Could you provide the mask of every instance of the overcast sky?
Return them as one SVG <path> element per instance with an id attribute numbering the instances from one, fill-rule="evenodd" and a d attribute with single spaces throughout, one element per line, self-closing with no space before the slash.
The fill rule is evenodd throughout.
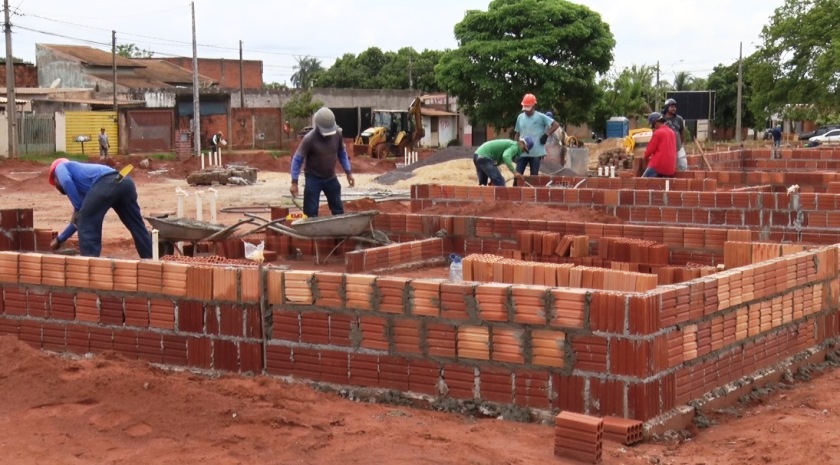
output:
<path id="1" fill-rule="evenodd" d="M 410 46 L 418 50 L 455 48 L 453 28 L 468 9 L 486 10 L 490 0 L 297 0 L 196 0 L 195 7 L 198 53 L 201 58 L 238 58 L 239 40 L 244 42 L 244 59 L 263 60 L 265 82 L 288 82 L 293 70 L 295 56 L 306 55 L 318 57 L 326 68 L 343 53 L 359 53 L 374 45 L 386 51 Z M 614 68 L 660 62 L 663 79 L 670 80 L 675 72 L 687 71 L 696 76 L 706 76 L 716 64 L 737 61 L 739 42 L 743 42 L 745 56 L 758 44 L 761 29 L 784 0 L 659 0 L 590 0 L 580 2 L 602 15 L 616 39 Z M 111 30 L 117 30 L 117 44 L 133 43 L 160 56 L 192 56 L 191 9 L 189 1 L 179 0 L 144 0 L 133 2 L 110 0 L 9 0 L 12 15 L 14 56 L 35 63 L 35 43 L 85 45 L 110 50 Z"/>

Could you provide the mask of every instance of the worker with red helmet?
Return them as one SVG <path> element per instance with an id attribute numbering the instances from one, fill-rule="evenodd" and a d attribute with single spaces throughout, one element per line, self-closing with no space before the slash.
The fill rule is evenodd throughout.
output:
<path id="1" fill-rule="evenodd" d="M 541 160 L 546 154 L 545 145 L 548 139 L 560 126 L 556 121 L 535 109 L 537 98 L 531 93 L 524 95 L 522 102 L 522 112 L 518 115 L 515 126 L 516 133 L 514 139 L 518 140 L 523 137 L 530 136 L 534 141 L 534 147 L 527 153 L 523 153 L 517 162 L 516 171 L 523 175 L 527 166 L 530 170 L 530 175 L 535 176 L 539 174 Z"/>
<path id="2" fill-rule="evenodd" d="M 145 225 L 137 199 L 136 186 L 130 178 L 124 177 L 114 169 L 104 165 L 73 162 L 63 157 L 52 162 L 49 171 L 49 183 L 69 199 L 74 209 L 73 220 L 51 243 L 52 250 L 56 250 L 78 230 L 81 256 L 100 257 L 101 249 L 103 220 L 108 210 L 113 209 L 131 234 L 140 258 L 152 258 L 152 244 L 151 237 Z"/>

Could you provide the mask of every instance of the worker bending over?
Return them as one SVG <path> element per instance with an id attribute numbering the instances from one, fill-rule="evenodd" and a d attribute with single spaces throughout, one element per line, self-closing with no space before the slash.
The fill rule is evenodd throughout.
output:
<path id="1" fill-rule="evenodd" d="M 481 145 L 476 151 L 473 158 L 480 187 L 488 184 L 488 179 L 494 186 L 505 187 L 505 181 L 498 167 L 503 162 L 513 174 L 518 184 L 522 185 L 524 180 L 523 175 L 515 169 L 514 162 L 518 160 L 523 153 L 527 154 L 534 146 L 534 140 L 529 136 L 525 136 L 516 141 L 508 139 L 500 139 L 489 141 Z"/>
<path id="2" fill-rule="evenodd" d="M 49 172 L 49 183 L 69 199 L 74 209 L 73 220 L 51 243 L 51 249 L 56 250 L 78 230 L 81 256 L 96 257 L 100 256 L 102 245 L 102 227 L 104 218 L 109 209 L 113 209 L 130 233 L 140 258 L 152 258 L 152 244 L 151 237 L 145 225 L 137 199 L 136 186 L 130 178 L 121 176 L 116 170 L 103 165 L 72 162 L 65 158 L 59 158 L 52 163 Z"/>
<path id="3" fill-rule="evenodd" d="M 666 123 L 665 117 L 660 112 L 654 112 L 649 115 L 648 120 L 653 130 L 653 134 L 646 148 L 643 158 L 649 162 L 642 177 L 673 177 L 675 172 L 677 160 L 676 137 L 674 132 Z"/>

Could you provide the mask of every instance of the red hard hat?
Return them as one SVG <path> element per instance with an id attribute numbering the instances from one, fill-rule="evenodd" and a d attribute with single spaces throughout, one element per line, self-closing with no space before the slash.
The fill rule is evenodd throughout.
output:
<path id="1" fill-rule="evenodd" d="M 54 173 L 56 167 L 62 163 L 70 161 L 66 158 L 59 158 L 55 160 L 54 160 L 51 165 L 49 171 L 49 181 L 50 185 L 55 186 Z"/>
<path id="2" fill-rule="evenodd" d="M 529 93 L 524 96 L 522 100 L 521 105 L 524 107 L 529 107 L 533 106 L 537 103 L 537 99 L 534 95 Z"/>

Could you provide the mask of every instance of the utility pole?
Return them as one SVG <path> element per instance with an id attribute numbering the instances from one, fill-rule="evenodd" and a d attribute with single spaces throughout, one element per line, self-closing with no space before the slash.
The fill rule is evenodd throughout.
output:
<path id="1" fill-rule="evenodd" d="M 739 51 L 738 74 L 737 103 L 736 112 L 736 143 L 742 143 L 742 138 L 742 89 L 743 81 L 742 77 L 743 73 L 742 64 L 742 43 L 741 41 Z"/>
<path id="2" fill-rule="evenodd" d="M 412 67 L 413 63 L 412 62 L 412 57 L 413 56 L 409 55 L 409 65 L 408 69 L 409 73 L 409 90 L 413 90 L 413 84 Z"/>
<path id="3" fill-rule="evenodd" d="M 200 158 L 201 154 L 200 116 L 198 69 L 197 47 L 195 19 L 195 2 L 191 2 L 192 20 L 192 34 L 193 68 L 193 137 L 195 156 Z"/>
<path id="4" fill-rule="evenodd" d="M 6 81 L 7 94 L 6 113 L 8 125 L 8 154 L 9 158 L 18 159 L 17 134 L 17 110 L 15 90 L 15 79 L 11 37 L 10 13 L 8 0 L 4 0 L 4 28 L 6 47 Z"/>
<path id="5" fill-rule="evenodd" d="M 239 42 L 239 54 L 240 76 L 240 108 L 245 108 L 244 93 L 244 73 L 243 50 L 243 42 L 241 39 Z"/>
<path id="6" fill-rule="evenodd" d="M 118 116 L 117 93 L 117 78 L 116 55 L 116 31 L 112 29 L 112 69 L 113 91 L 113 110 Z"/>
<path id="7" fill-rule="evenodd" d="M 659 99 L 660 77 L 660 65 L 659 61 L 657 61 L 656 70 L 656 77 L 655 100 L 655 106 L 654 111 L 658 111 L 659 107 L 660 107 L 659 103 Z"/>

